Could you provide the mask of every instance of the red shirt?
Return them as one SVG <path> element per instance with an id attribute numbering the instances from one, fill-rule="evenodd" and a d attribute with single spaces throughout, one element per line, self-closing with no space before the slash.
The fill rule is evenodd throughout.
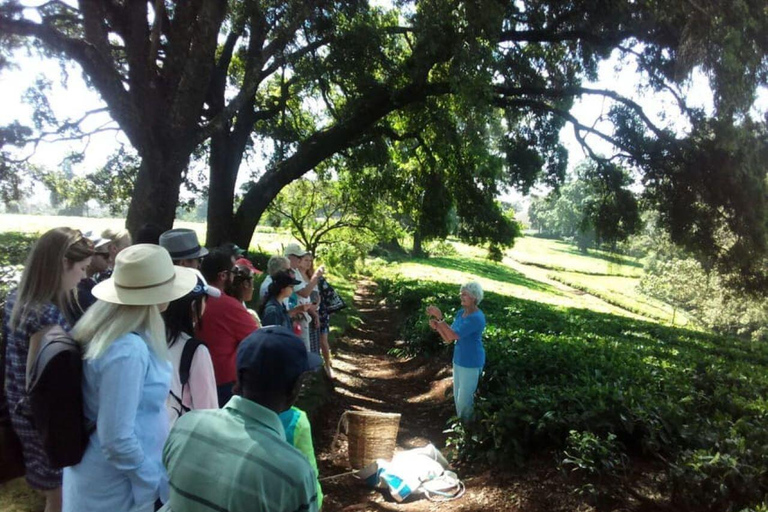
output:
<path id="1" fill-rule="evenodd" d="M 241 341 L 258 328 L 257 323 L 240 301 L 223 293 L 219 298 L 208 297 L 201 323 L 196 330 L 196 336 L 206 343 L 212 359 L 217 386 L 236 381 L 236 359 L 237 347 Z"/>

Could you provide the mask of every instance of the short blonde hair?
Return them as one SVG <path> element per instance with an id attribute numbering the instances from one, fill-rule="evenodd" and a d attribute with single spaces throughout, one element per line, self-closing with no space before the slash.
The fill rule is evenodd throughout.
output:
<path id="1" fill-rule="evenodd" d="M 473 297 L 478 305 L 480 304 L 483 299 L 484 294 L 482 288 L 480 284 L 476 282 L 470 282 L 461 286 L 460 291 L 466 291 L 469 295 Z"/>
<path id="2" fill-rule="evenodd" d="M 110 240 L 110 245 L 120 249 L 124 249 L 132 244 L 132 240 L 129 232 L 124 229 L 119 231 L 109 228 L 104 230 L 101 234 L 102 238 Z"/>

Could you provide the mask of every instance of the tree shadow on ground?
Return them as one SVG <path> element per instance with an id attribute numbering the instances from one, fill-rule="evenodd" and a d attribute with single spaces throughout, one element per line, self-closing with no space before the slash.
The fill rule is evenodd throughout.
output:
<path id="1" fill-rule="evenodd" d="M 560 296 L 564 294 L 560 290 L 548 284 L 529 278 L 505 265 L 497 263 L 467 258 L 434 257 L 436 258 L 423 258 L 411 260 L 415 263 L 438 268 L 453 270 L 476 275 L 476 276 L 496 281 L 520 286 L 544 293 L 548 293 Z"/>

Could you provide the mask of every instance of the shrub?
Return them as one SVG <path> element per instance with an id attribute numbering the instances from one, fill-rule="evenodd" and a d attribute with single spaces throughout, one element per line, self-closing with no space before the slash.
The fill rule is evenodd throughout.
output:
<path id="1" fill-rule="evenodd" d="M 673 504 L 682 509 L 708 511 L 735 511 L 747 506 L 762 502 L 768 492 L 768 477 L 765 466 L 768 459 L 768 433 L 764 430 L 768 414 L 761 417 L 745 418 L 735 424 L 727 424 L 717 425 L 710 421 L 706 422 L 707 429 L 719 433 L 707 442 L 702 444 L 704 448 L 683 450 L 671 466 L 670 479 Z"/>
<path id="2" fill-rule="evenodd" d="M 628 460 L 614 434 L 610 433 L 603 437 L 590 432 L 582 432 L 571 430 L 566 441 L 566 447 L 559 465 L 561 469 L 568 472 L 579 480 L 581 484 L 577 489 L 577 493 L 588 496 L 595 501 L 600 501 L 612 495 L 612 487 L 624 476 Z"/>
<path id="3" fill-rule="evenodd" d="M 15 232 L 5 232 L 0 234 L 0 245 L 3 249 L 0 253 L 0 265 L 23 265 L 32 247 L 39 237 L 39 235 L 35 234 Z"/>
<path id="4" fill-rule="evenodd" d="M 329 268 L 342 275 L 347 276 L 354 274 L 357 268 L 357 262 L 362 256 L 360 250 L 352 244 L 340 241 L 326 246 L 321 247 L 318 251 L 318 258 Z"/>
<path id="5" fill-rule="evenodd" d="M 488 250 L 488 259 L 495 262 L 501 262 L 503 259 L 503 252 L 501 248 L 497 245 L 491 244 Z"/>
<path id="6" fill-rule="evenodd" d="M 441 257 L 454 256 L 459 254 L 453 244 L 445 240 L 435 240 L 427 243 L 425 248 L 425 252 L 431 256 Z"/>
<path id="7" fill-rule="evenodd" d="M 0 233 L 0 246 L 4 248 L 0 253 L 0 322 L 2 318 L 5 308 L 6 296 L 17 286 L 23 267 L 24 263 L 39 235 L 14 232 Z"/>

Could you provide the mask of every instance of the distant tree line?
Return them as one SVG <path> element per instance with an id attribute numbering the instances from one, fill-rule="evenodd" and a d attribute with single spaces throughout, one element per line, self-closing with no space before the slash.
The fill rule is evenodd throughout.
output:
<path id="1" fill-rule="evenodd" d="M 529 207 L 528 215 L 531 228 L 546 236 L 566 239 L 574 241 L 582 251 L 586 252 L 589 248 L 603 246 L 615 251 L 619 244 L 640 231 L 642 225 L 638 197 L 630 188 L 632 181 L 627 171 L 615 164 L 590 161 L 583 163 L 576 168 L 574 175 L 567 180 L 565 184 L 543 197 L 534 197 Z"/>

